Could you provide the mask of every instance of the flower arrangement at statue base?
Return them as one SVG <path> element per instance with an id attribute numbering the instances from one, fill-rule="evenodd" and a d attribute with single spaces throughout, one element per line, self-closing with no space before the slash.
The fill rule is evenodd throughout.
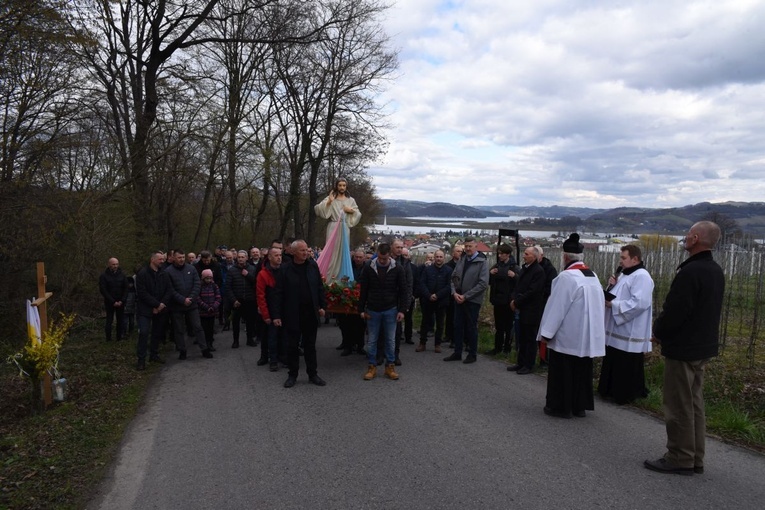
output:
<path id="1" fill-rule="evenodd" d="M 75 314 L 66 315 L 61 314 L 60 320 L 52 323 L 47 330 L 43 332 L 40 339 L 30 336 L 22 350 L 8 357 L 7 362 L 16 365 L 19 370 L 19 376 L 30 378 L 32 407 L 33 411 L 42 411 L 42 381 L 46 373 L 50 375 L 59 382 L 58 386 L 62 385 L 59 376 L 58 367 L 59 353 L 62 345 L 75 319 Z M 53 388 L 57 393 L 62 392 L 57 388 Z"/>
<path id="2" fill-rule="evenodd" d="M 340 280 L 332 280 L 328 281 L 324 278 L 324 287 L 327 306 L 326 311 L 330 313 L 343 314 L 354 314 L 358 313 L 358 303 L 360 296 L 360 284 L 349 280 L 347 277 Z"/>

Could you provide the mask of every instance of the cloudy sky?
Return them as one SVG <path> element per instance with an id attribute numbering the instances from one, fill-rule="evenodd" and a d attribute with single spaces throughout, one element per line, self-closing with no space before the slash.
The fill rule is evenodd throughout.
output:
<path id="1" fill-rule="evenodd" d="M 481 205 L 562 205 L 604 208 L 624 206 L 671 207 L 706 201 L 765 201 L 765 3 L 760 0 L 637 0 L 533 0 L 396 0 L 384 24 L 400 54 L 400 72 L 383 97 L 391 113 L 390 147 L 384 161 L 369 169 L 380 197 Z"/>

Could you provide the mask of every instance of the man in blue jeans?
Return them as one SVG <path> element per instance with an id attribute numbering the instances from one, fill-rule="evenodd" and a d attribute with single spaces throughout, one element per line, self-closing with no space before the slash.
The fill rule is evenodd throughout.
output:
<path id="1" fill-rule="evenodd" d="M 464 254 L 457 263 L 452 275 L 452 295 L 455 303 L 454 320 L 454 352 L 443 361 L 458 361 L 462 360 L 463 345 L 467 344 L 468 354 L 462 362 L 466 364 L 473 363 L 477 360 L 477 348 L 478 336 L 477 321 L 484 295 L 489 283 L 489 265 L 485 255 L 477 251 L 475 238 L 467 237 L 464 241 Z"/>
<path id="2" fill-rule="evenodd" d="M 361 286 L 359 305 L 359 312 L 367 322 L 368 337 L 367 350 L 369 365 L 363 380 L 372 380 L 376 375 L 376 364 L 378 337 L 382 328 L 385 341 L 385 351 L 386 363 L 385 376 L 396 381 L 399 377 L 395 370 L 395 338 L 396 324 L 403 319 L 411 297 L 403 269 L 391 256 L 391 246 L 387 243 L 380 243 L 377 250 L 377 258 L 373 260 L 362 269 L 359 279 Z"/>

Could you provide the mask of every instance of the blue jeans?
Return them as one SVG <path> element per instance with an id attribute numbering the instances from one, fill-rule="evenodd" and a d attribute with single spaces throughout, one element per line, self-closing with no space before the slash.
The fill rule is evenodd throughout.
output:
<path id="1" fill-rule="evenodd" d="M 386 311 L 378 312 L 368 310 L 369 318 L 367 321 L 368 336 L 367 349 L 369 364 L 374 365 L 377 363 L 377 358 L 378 338 L 382 325 L 385 344 L 385 354 L 388 364 L 393 364 L 395 361 L 395 336 L 396 328 L 397 308 L 392 308 Z"/>
<path id="2" fill-rule="evenodd" d="M 467 302 L 460 304 L 455 303 L 454 318 L 454 336 L 455 354 L 461 355 L 463 351 L 463 344 L 466 344 L 468 355 L 477 356 L 478 331 L 477 326 L 478 317 L 481 305 L 477 303 Z"/>

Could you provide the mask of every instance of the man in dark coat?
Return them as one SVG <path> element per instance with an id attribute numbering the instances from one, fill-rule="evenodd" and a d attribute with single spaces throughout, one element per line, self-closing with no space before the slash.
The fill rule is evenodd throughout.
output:
<path id="1" fill-rule="evenodd" d="M 318 386 L 325 386 L 326 382 L 317 375 L 316 336 L 320 318 L 325 316 L 326 300 L 320 272 L 317 263 L 310 257 L 307 244 L 302 240 L 296 240 L 291 245 L 292 263 L 282 265 L 281 275 L 276 288 L 276 306 L 273 311 L 273 323 L 278 327 L 283 327 L 288 347 L 287 351 L 289 370 L 289 375 L 284 384 L 285 389 L 294 387 L 299 371 L 299 345 L 302 340 L 306 369 L 310 382 Z"/>
<path id="2" fill-rule="evenodd" d="M 667 435 L 667 452 L 658 460 L 646 460 L 643 466 L 656 472 L 690 475 L 703 473 L 705 448 L 705 413 L 703 397 L 703 383 L 705 366 L 711 358 L 718 355 L 718 337 L 725 284 L 724 272 L 712 257 L 712 250 L 720 238 L 720 227 L 711 221 L 702 221 L 693 225 L 686 236 L 684 246 L 690 256 L 679 266 L 658 318 L 654 322 L 652 340 L 661 346 L 661 352 L 665 359 L 663 393 L 663 404 Z"/>
<path id="3" fill-rule="evenodd" d="M 342 351 L 341 356 L 350 356 L 355 348 L 357 354 L 367 355 L 364 349 L 365 340 L 364 336 L 366 325 L 360 315 L 351 313 L 340 315 L 337 320 L 342 336 Z M 353 281 L 358 285 L 361 272 L 365 263 L 365 254 L 363 249 L 358 249 L 353 252 L 352 257 Z"/>
<path id="4" fill-rule="evenodd" d="M 423 267 L 418 283 L 417 294 L 420 298 L 422 313 L 422 319 L 420 333 L 420 342 L 415 352 L 425 352 L 428 332 L 435 328 L 434 342 L 435 342 L 434 352 L 440 353 L 444 326 L 444 318 L 451 299 L 451 277 L 453 269 L 445 263 L 445 253 L 438 249 L 434 254 L 433 263 Z"/>
<path id="5" fill-rule="evenodd" d="M 510 302 L 517 278 L 519 269 L 515 260 L 512 256 L 512 248 L 504 243 L 498 247 L 498 262 L 490 268 L 489 275 L 490 294 L 489 298 L 494 310 L 495 335 L 494 349 L 488 352 L 489 355 L 495 355 L 502 352 L 509 353 L 511 349 L 514 317 L 515 313 L 510 308 Z"/>
<path id="6" fill-rule="evenodd" d="M 165 269 L 171 291 L 171 295 L 169 307 L 172 317 L 175 345 L 180 352 L 179 359 L 184 361 L 187 356 L 187 350 L 185 336 L 187 328 L 189 336 L 194 337 L 202 352 L 204 358 L 213 358 L 212 354 L 208 347 L 200 319 L 197 300 L 201 287 L 201 281 L 199 274 L 193 266 L 185 262 L 185 254 L 183 250 L 177 248 L 174 252 L 174 260 L 172 265 Z"/>
<path id="7" fill-rule="evenodd" d="M 111 341 L 112 335 L 112 327 L 116 314 L 116 341 L 122 340 L 124 310 L 128 289 L 127 280 L 124 274 L 120 268 L 118 259 L 111 257 L 108 261 L 108 266 L 99 278 L 99 290 L 103 297 L 106 314 L 105 331 L 105 337 L 106 341 Z"/>
<path id="8" fill-rule="evenodd" d="M 163 359 L 159 357 L 159 344 L 164 335 L 168 320 L 167 304 L 171 296 L 171 292 L 165 272 L 161 270 L 163 256 L 162 252 L 154 252 L 151 256 L 149 265 L 140 270 L 136 277 L 137 309 L 139 336 L 138 334 L 137 355 L 138 359 L 137 370 L 145 370 L 145 363 L 147 344 L 149 344 L 149 361 L 153 362 L 164 363 Z"/>
<path id="9" fill-rule="evenodd" d="M 255 290 L 256 280 L 256 268 L 249 263 L 247 251 L 239 250 L 237 254 L 236 264 L 228 269 L 226 285 L 226 296 L 230 307 L 233 338 L 232 348 L 239 348 L 239 341 L 242 317 L 244 318 L 246 327 L 246 345 L 253 347 L 258 346 L 254 339 L 257 331 L 256 317 L 257 313 L 257 306 Z"/>
<path id="10" fill-rule="evenodd" d="M 523 253 L 524 265 L 514 291 L 510 305 L 512 312 L 519 311 L 519 323 L 518 356 L 517 363 L 508 367 L 507 371 L 514 371 L 521 375 L 532 373 L 534 368 L 536 357 L 536 347 L 537 334 L 544 308 L 545 272 L 538 262 L 539 252 L 536 247 L 527 247 Z"/>

